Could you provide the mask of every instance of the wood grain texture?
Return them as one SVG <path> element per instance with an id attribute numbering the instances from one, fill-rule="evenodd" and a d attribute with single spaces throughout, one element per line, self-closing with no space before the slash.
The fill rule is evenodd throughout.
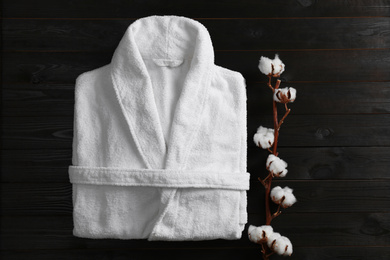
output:
<path id="1" fill-rule="evenodd" d="M 161 241 L 148 242 L 147 240 L 124 240 L 104 239 L 100 240 L 77 238 L 72 235 L 73 224 L 71 215 L 67 216 L 28 216 L 29 222 L 22 216 L 11 216 L 2 218 L 1 250 L 12 250 L 21 249 L 21 244 L 25 250 L 82 249 L 91 250 L 102 249 L 121 250 L 125 249 L 132 250 L 181 249 L 214 249 L 243 248 L 249 250 L 259 248 L 249 241 L 247 235 L 247 229 L 245 229 L 241 240 L 234 240 L 188 241 L 173 242 Z M 295 247 L 340 247 L 369 246 L 382 247 L 390 245 L 389 224 L 389 213 L 312 213 L 304 214 L 286 213 L 278 219 L 274 219 L 273 225 L 276 231 L 289 236 Z M 250 224 L 260 225 L 261 215 L 249 214 L 249 220 Z"/>
<path id="2" fill-rule="evenodd" d="M 287 211 L 292 213 L 345 212 L 390 212 L 390 180 L 371 181 L 345 180 L 334 181 L 330 180 L 310 181 L 274 180 L 274 186 L 288 186 L 294 189 L 294 193 L 299 202 Z M 70 183 L 14 183 L 12 184 L 2 183 L 1 192 L 2 215 L 58 215 L 62 214 L 69 215 L 72 211 L 72 188 Z M 262 213 L 264 209 L 264 190 L 260 183 L 251 181 L 251 188 L 248 192 L 248 213 Z M 67 175 L 67 171 L 62 174 Z"/>
<path id="3" fill-rule="evenodd" d="M 80 249 L 66 250 L 10 250 L 4 251 L 2 255 L 7 259 L 13 260 L 28 259 L 34 259 L 51 260 L 54 254 L 58 260 L 73 259 L 95 260 L 122 259 L 131 259 L 135 260 L 142 259 L 151 259 L 157 256 L 180 260 L 183 259 L 184 254 L 188 260 L 197 259 L 213 260 L 216 259 L 259 259 L 259 248 L 242 248 L 232 247 L 230 248 L 216 248 L 210 249 L 206 248 L 188 249 L 177 248 L 175 249 L 155 249 L 151 250 L 139 249 L 88 249 L 84 250 Z M 325 260 L 334 259 L 339 260 L 343 259 L 354 260 L 371 260 L 374 255 L 376 260 L 388 260 L 388 255 L 390 255 L 390 247 L 385 246 L 341 247 L 294 247 L 294 254 L 288 259 L 293 260 L 297 259 L 302 260 L 309 260 L 313 259 L 320 260 Z M 276 260 L 286 259 L 285 257 L 277 256 L 272 257 Z"/>
<path id="4" fill-rule="evenodd" d="M 138 1 L 134 0 L 126 1 L 121 0 L 115 1 L 97 1 L 89 0 L 80 2 L 76 2 L 63 0 L 56 1 L 42 0 L 32 2 L 27 1 L 3 0 L 3 16 L 7 18 L 21 17 L 54 18 L 131 18 L 152 15 L 176 14 L 191 17 L 208 17 L 212 18 L 227 17 L 239 18 L 252 17 L 266 18 L 269 17 L 340 17 L 351 16 L 355 17 L 374 16 L 389 16 L 390 10 L 386 0 L 286 0 L 261 1 L 251 0 L 234 1 L 200 0 L 196 1 L 164 0 L 158 0 Z"/>
<path id="5" fill-rule="evenodd" d="M 298 147 L 361 146 L 390 146 L 390 114 L 368 114 L 366 115 L 290 115 L 283 125 L 282 132 L 279 144 L 280 147 Z M 73 129 L 73 117 L 3 117 L 3 149 L 37 149 L 37 147 L 46 149 L 63 148 L 71 149 L 72 145 Z M 255 117 L 248 116 L 248 147 L 254 147 L 255 145 L 252 139 L 259 125 L 271 127 L 272 119 L 269 115 L 260 115 Z"/>
<path id="6" fill-rule="evenodd" d="M 348 114 L 383 114 L 390 113 L 390 82 L 375 82 L 317 83 L 290 83 L 288 82 L 281 85 L 297 88 L 298 94 L 298 100 L 288 106 L 292 109 L 292 114 L 297 115 Z M 12 84 L 4 86 L 2 90 L 3 102 L 3 116 L 73 116 L 74 110 L 74 85 L 50 84 L 46 85 L 40 84 Z M 264 82 L 247 82 L 247 112 L 250 117 L 258 115 L 270 115 L 272 112 L 272 107 L 271 92 Z M 284 113 L 284 108 L 280 105 L 279 110 L 280 114 Z"/>
<path id="7" fill-rule="evenodd" d="M 259 72 L 257 67 L 260 56 L 272 57 L 277 52 L 286 65 L 286 70 L 282 75 L 282 85 L 297 88 L 298 100 L 290 105 L 292 112 L 281 129 L 279 154 L 289 165 L 286 178 L 274 180 L 273 184 L 293 188 L 298 201 L 293 207 L 285 210 L 273 223 L 274 229 L 291 239 L 295 253 L 288 259 L 313 260 L 388 260 L 390 255 L 390 36 L 390 6 L 388 0 L 281 0 L 265 1 L 251 0 L 205 1 L 132 0 L 98 1 L 3 0 L 1 4 L 2 25 L 1 100 L 2 109 L 0 203 L 0 258 L 5 260 L 36 259 L 208 259 L 261 259 L 260 248 L 248 240 L 246 227 L 240 240 L 218 240 L 191 242 L 149 242 L 145 240 L 98 240 L 77 238 L 72 235 L 72 191 L 67 169 L 71 163 L 73 130 L 74 82 L 78 75 L 109 63 L 116 47 L 126 29 L 135 19 L 154 14 L 175 14 L 193 18 L 204 24 L 210 33 L 215 51 L 216 64 L 242 73 L 247 80 L 248 143 L 247 168 L 251 175 L 251 188 L 248 192 L 249 225 L 262 225 L 264 221 L 264 189 L 256 178 L 266 176 L 265 161 L 268 153 L 254 145 L 252 138 L 259 125 L 272 126 L 270 90 L 265 86 L 266 77 Z M 275 260 L 287 258 L 272 256 Z"/>
<path id="8" fill-rule="evenodd" d="M 54 254 L 58 260 L 74 259 L 92 260 L 126 259 L 138 260 L 145 259 L 152 259 L 156 257 L 182 260 L 184 254 L 188 260 L 202 259 L 206 260 L 223 259 L 227 260 L 230 259 L 259 259 L 259 248 L 238 248 L 234 246 L 230 248 L 214 248 L 210 249 L 206 248 L 188 249 L 177 248 L 173 249 L 155 249 L 151 250 L 145 249 L 92 249 L 52 250 L 5 250 L 2 254 L 5 258 L 10 260 L 33 259 L 52 260 Z M 292 260 L 310 260 L 314 259 L 319 260 L 325 260 L 334 259 L 339 260 L 343 259 L 354 260 L 371 260 L 374 255 L 376 260 L 388 260 L 388 255 L 390 255 L 390 247 L 385 246 L 343 247 L 336 247 L 294 247 L 294 252 L 292 256 L 287 259 Z M 272 257 L 276 260 L 286 259 L 285 257 L 277 256 Z"/>
<path id="9" fill-rule="evenodd" d="M 390 147 L 301 147 L 287 148 L 279 148 L 280 156 L 289 163 L 289 172 L 283 180 L 369 180 L 390 180 Z M 1 182 L 6 183 L 69 183 L 68 171 L 68 167 L 71 163 L 72 150 L 68 149 L 27 149 L 23 150 L 2 150 L 1 173 L 2 171 Z M 251 147 L 248 151 L 248 170 L 251 174 L 251 180 L 256 181 L 258 177 L 264 178 L 267 173 L 264 166 L 268 153 L 261 149 L 256 147 Z"/>
<path id="10" fill-rule="evenodd" d="M 390 147 L 300 147 L 288 148 L 279 148 L 279 156 L 290 163 L 288 167 L 289 173 L 282 180 L 367 180 L 390 179 Z M 256 181 L 258 177 L 265 178 L 268 173 L 264 166 L 269 153 L 257 147 L 252 147 L 248 149 L 248 170 L 251 174 L 251 178 Z"/>
<path id="11" fill-rule="evenodd" d="M 346 81 L 350 82 L 363 81 L 390 81 L 390 54 L 389 50 L 350 50 L 342 51 L 338 50 L 320 51 L 279 51 L 280 57 L 286 63 L 286 70 L 282 75 L 281 80 L 297 82 L 313 82 Z M 90 52 L 7 52 L 3 54 L 4 75 L 3 84 L 16 83 L 28 83 L 39 84 L 58 83 L 65 84 L 74 83 L 77 76 L 84 72 L 95 69 L 110 63 L 113 51 L 100 53 Z M 261 56 L 274 57 L 275 51 L 220 51 L 215 53 L 215 61 L 218 65 L 241 72 L 247 81 L 265 81 L 264 76 L 258 70 L 258 61 Z"/>
<path id="12" fill-rule="evenodd" d="M 370 18 L 345 18 L 323 19 L 270 19 L 266 20 L 252 19 L 198 19 L 209 31 L 215 50 L 257 50 L 314 49 L 389 48 L 390 40 L 390 17 L 374 17 Z M 46 51 L 109 51 L 115 49 L 127 28 L 135 20 L 63 20 L 29 19 L 5 19 L 3 23 L 4 42 L 3 49 L 7 51 L 29 50 Z"/>

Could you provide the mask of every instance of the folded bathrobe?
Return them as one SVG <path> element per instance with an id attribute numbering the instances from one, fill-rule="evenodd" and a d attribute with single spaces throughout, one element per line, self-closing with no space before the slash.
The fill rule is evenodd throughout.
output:
<path id="1" fill-rule="evenodd" d="M 91 238 L 144 239 L 153 240 L 183 240 L 236 239 L 240 238 L 247 219 L 247 205 L 246 192 L 249 188 L 249 175 L 246 171 L 246 98 L 245 81 L 240 73 L 215 65 L 213 47 L 208 31 L 201 23 L 188 18 L 170 15 L 166 16 L 150 16 L 136 20 L 127 29 L 112 58 L 111 63 L 78 76 L 76 80 L 73 149 L 72 164 L 69 168 L 69 175 L 73 190 L 73 234 L 78 237 Z"/>

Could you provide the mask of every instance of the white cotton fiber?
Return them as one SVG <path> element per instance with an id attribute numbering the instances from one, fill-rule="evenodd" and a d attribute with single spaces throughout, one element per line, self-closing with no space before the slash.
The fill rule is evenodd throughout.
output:
<path id="1" fill-rule="evenodd" d="M 286 256 L 288 255 L 289 257 L 292 253 L 292 245 L 290 241 L 287 237 L 281 236 L 277 238 L 273 244 L 271 249 L 276 253 L 280 255 Z"/>
<path id="2" fill-rule="evenodd" d="M 274 203 L 279 204 L 284 208 L 287 208 L 291 206 L 297 201 L 295 197 L 292 192 L 294 191 L 290 188 L 286 186 L 286 187 L 282 189 L 280 186 L 277 186 L 272 189 L 270 194 L 271 198 L 271 199 Z"/>
<path id="3" fill-rule="evenodd" d="M 267 225 L 265 225 L 258 227 L 251 225 L 250 225 L 248 229 L 248 236 L 251 242 L 257 243 L 266 242 L 269 236 L 272 235 L 273 231 L 273 229 L 271 226 Z"/>
<path id="4" fill-rule="evenodd" d="M 267 57 L 261 56 L 258 67 L 261 72 L 266 75 L 268 75 L 272 73 L 272 60 Z"/>
<path id="5" fill-rule="evenodd" d="M 272 129 L 260 126 L 257 130 L 256 134 L 254 135 L 253 139 L 256 145 L 264 149 L 268 149 L 269 148 L 273 145 L 274 139 L 274 129 Z"/>
<path id="6" fill-rule="evenodd" d="M 285 66 L 281 60 L 280 60 L 278 55 L 276 54 L 274 59 L 272 60 L 267 57 L 261 56 L 258 67 L 261 72 L 266 75 L 279 75 L 284 72 L 285 68 Z"/>
<path id="7" fill-rule="evenodd" d="M 293 194 L 291 193 L 285 193 L 284 197 L 286 198 L 282 201 L 281 205 L 283 208 L 287 208 L 292 206 L 297 200 Z"/>
<path id="8" fill-rule="evenodd" d="M 276 53 L 274 60 L 273 58 L 272 63 L 274 67 L 274 74 L 279 74 L 279 75 L 284 72 L 285 68 L 285 66 L 281 60 L 280 60 L 278 55 Z"/>
<path id="9" fill-rule="evenodd" d="M 274 101 L 281 103 L 283 103 L 294 102 L 296 98 L 296 89 L 291 87 L 288 87 L 284 88 L 276 89 L 273 96 Z"/>
<path id="10" fill-rule="evenodd" d="M 286 168 L 288 165 L 287 163 L 278 157 L 272 154 L 270 154 L 267 159 L 266 165 L 267 169 L 271 172 L 273 176 L 280 177 L 285 177 L 288 171 Z"/>
<path id="11" fill-rule="evenodd" d="M 280 203 L 284 196 L 285 192 L 280 186 L 277 186 L 272 189 L 270 194 L 272 201 L 276 203 L 276 204 L 280 204 Z"/>
<path id="12" fill-rule="evenodd" d="M 282 236 L 278 233 L 277 232 L 273 232 L 268 238 L 267 243 L 268 247 L 272 249 L 273 247 L 274 241 L 276 242 L 275 240 L 280 237 Z"/>

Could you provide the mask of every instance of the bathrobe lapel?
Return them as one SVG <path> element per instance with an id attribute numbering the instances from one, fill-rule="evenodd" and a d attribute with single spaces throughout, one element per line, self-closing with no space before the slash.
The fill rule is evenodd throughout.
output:
<path id="1" fill-rule="evenodd" d="M 175 110 L 170 133 L 169 144 L 165 141 L 153 93 L 152 82 L 135 40 L 131 26 L 126 32 L 114 54 L 111 64 L 111 75 L 115 92 L 138 150 L 147 167 L 151 169 L 184 169 L 188 155 L 196 133 L 200 125 L 204 105 L 207 100 L 207 96 L 214 59 L 214 53 L 209 35 L 202 31 L 198 34 L 190 68 L 186 76 Z"/>

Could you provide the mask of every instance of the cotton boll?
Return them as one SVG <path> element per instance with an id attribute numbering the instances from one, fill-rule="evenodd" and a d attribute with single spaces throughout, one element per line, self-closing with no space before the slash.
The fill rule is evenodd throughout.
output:
<path id="1" fill-rule="evenodd" d="M 272 60 L 266 57 L 262 56 L 261 56 L 258 67 L 261 72 L 266 75 L 272 74 Z"/>
<path id="2" fill-rule="evenodd" d="M 288 87 L 284 88 L 276 89 L 273 97 L 274 101 L 282 103 L 294 102 L 296 98 L 296 89 L 291 87 Z"/>
<path id="3" fill-rule="evenodd" d="M 288 238 L 285 239 L 287 239 L 286 243 L 286 247 L 285 252 L 283 255 L 287 256 L 291 256 L 293 252 L 293 246 L 291 242 Z"/>
<path id="4" fill-rule="evenodd" d="M 276 204 L 280 204 L 284 196 L 285 192 L 280 186 L 277 186 L 272 189 L 270 194 L 272 201 L 276 203 Z"/>
<path id="5" fill-rule="evenodd" d="M 262 230 L 262 239 L 263 241 L 267 241 L 269 237 L 273 234 L 273 230 L 272 226 L 266 225 L 264 225 L 260 227 Z"/>
<path id="6" fill-rule="evenodd" d="M 290 102 L 291 102 L 295 101 L 296 97 L 296 92 L 297 92 L 295 88 L 291 87 L 289 87 L 289 90 L 291 95 Z"/>
<path id="7" fill-rule="evenodd" d="M 272 175 L 278 177 L 282 177 L 286 176 L 287 172 L 288 172 L 286 168 L 288 166 L 287 163 L 278 157 L 272 154 L 270 154 L 267 159 L 266 165 L 267 169 L 271 172 Z"/>
<path id="8" fill-rule="evenodd" d="M 296 98 L 296 89 L 291 87 L 288 87 L 284 88 L 276 89 L 273 96 L 274 101 L 281 103 L 283 103 L 294 102 Z"/>
<path id="9" fill-rule="evenodd" d="M 273 58 L 272 62 L 274 69 L 273 74 L 275 75 L 279 75 L 284 72 L 285 68 L 285 66 L 281 60 L 280 60 L 278 55 L 276 53 L 274 60 Z"/>
<path id="10" fill-rule="evenodd" d="M 292 206 L 297 200 L 293 194 L 292 192 L 286 192 L 284 196 L 285 198 L 280 205 L 284 208 L 287 208 Z"/>
<path id="11" fill-rule="evenodd" d="M 280 59 L 278 55 L 276 54 L 274 59 L 272 60 L 266 57 L 262 56 L 261 56 L 258 67 L 259 67 L 259 69 L 263 74 L 268 75 L 278 76 L 282 73 L 283 73 L 285 69 L 285 65 L 283 63 Z"/>
<path id="12" fill-rule="evenodd" d="M 252 225 L 250 225 L 250 227 L 248 229 L 248 236 L 249 240 L 255 243 L 259 243 L 262 238 L 261 239 L 262 233 L 262 229 L 261 231 L 260 227 L 256 227 Z"/>
<path id="13" fill-rule="evenodd" d="M 286 169 L 285 169 L 277 175 L 274 176 L 281 177 L 285 177 L 287 174 L 288 170 Z"/>
<path id="14" fill-rule="evenodd" d="M 290 188 L 286 186 L 286 187 L 282 189 L 280 186 L 277 186 L 272 189 L 270 194 L 271 198 L 271 199 L 274 203 L 279 204 L 284 208 L 287 208 L 291 206 L 297 201 L 295 197 L 292 192 L 294 191 Z"/>
<path id="15" fill-rule="evenodd" d="M 276 232 L 274 232 L 268 237 L 267 244 L 269 248 L 273 249 L 274 242 L 276 242 L 276 238 L 277 239 L 282 236 L 278 233 Z"/>
<path id="16" fill-rule="evenodd" d="M 271 249 L 276 253 L 283 256 L 290 256 L 292 253 L 292 245 L 290 241 L 287 237 L 281 236 L 277 238 L 273 244 L 273 246 Z"/>
<path id="17" fill-rule="evenodd" d="M 273 231 L 272 227 L 268 225 L 262 225 L 264 226 L 256 227 L 251 225 L 248 229 L 248 236 L 250 240 L 251 241 L 255 243 L 259 243 L 267 241 L 268 238 L 271 234 L 272 236 Z"/>
<path id="18" fill-rule="evenodd" d="M 248 234 L 249 234 L 257 228 L 256 226 L 250 225 L 248 228 Z"/>
<path id="19" fill-rule="evenodd" d="M 292 193 L 293 191 L 293 189 L 292 189 L 287 186 L 283 188 L 283 191 L 286 193 Z"/>
<path id="20" fill-rule="evenodd" d="M 254 135 L 253 139 L 256 145 L 264 149 L 268 149 L 269 148 L 273 145 L 274 139 L 274 129 L 272 129 L 260 126 L 258 129 L 256 134 Z"/>

